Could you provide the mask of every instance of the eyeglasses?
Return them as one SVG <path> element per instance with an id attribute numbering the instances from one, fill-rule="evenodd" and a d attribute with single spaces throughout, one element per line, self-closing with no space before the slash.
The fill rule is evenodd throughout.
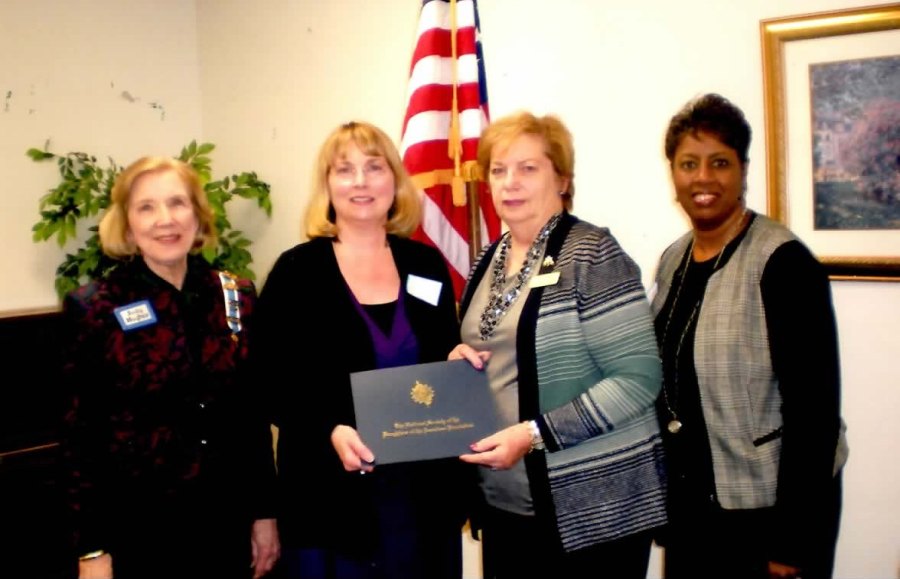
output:
<path id="1" fill-rule="evenodd" d="M 363 179 L 373 178 L 381 177 L 390 171 L 385 161 L 375 160 L 377 161 L 371 161 L 360 167 L 347 163 L 340 164 L 332 167 L 331 172 L 337 177 L 342 180 L 349 181 L 355 181 L 358 175 L 362 175 Z"/>

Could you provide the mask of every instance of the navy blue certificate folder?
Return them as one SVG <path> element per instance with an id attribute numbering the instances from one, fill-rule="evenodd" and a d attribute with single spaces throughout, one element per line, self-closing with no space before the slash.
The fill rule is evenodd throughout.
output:
<path id="1" fill-rule="evenodd" d="M 499 422 L 485 371 L 475 370 L 467 360 L 454 360 L 359 372 L 350 374 L 357 429 L 363 441 L 375 455 L 376 465 L 454 457 L 471 452 L 469 445 L 499 430 Z"/>

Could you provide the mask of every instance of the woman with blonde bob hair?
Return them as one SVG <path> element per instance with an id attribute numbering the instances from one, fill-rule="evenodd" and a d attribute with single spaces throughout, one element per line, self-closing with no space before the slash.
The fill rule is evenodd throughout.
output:
<path id="1" fill-rule="evenodd" d="M 551 163 L 556 174 L 565 179 L 564 186 L 558 193 L 562 200 L 565 211 L 571 212 L 573 208 L 573 200 L 575 192 L 574 175 L 575 156 L 573 139 L 571 133 L 558 117 L 551 115 L 538 117 L 529 112 L 522 112 L 499 119 L 488 126 L 480 138 L 477 155 L 478 165 L 484 176 L 490 175 L 490 167 L 492 151 L 507 148 L 522 135 L 530 135 L 540 138 L 545 144 L 544 153 Z"/>
<path id="2" fill-rule="evenodd" d="M 481 528 L 484 576 L 488 578 L 604 576 L 635 579 L 646 577 L 653 530 L 665 522 L 664 486 L 660 438 L 654 403 L 660 389 L 661 370 L 649 308 L 638 267 L 608 230 L 572 216 L 574 149 L 572 135 L 558 118 L 524 112 L 495 120 L 482 134 L 477 158 L 489 181 L 494 207 L 509 230 L 480 256 L 469 277 L 460 304 L 462 342 L 451 352 L 450 359 L 464 358 L 486 372 L 501 420 L 501 430 L 474 443 L 461 460 L 478 466 L 481 501 L 472 525 Z"/>
<path id="3" fill-rule="evenodd" d="M 99 235 L 102 249 L 107 256 L 121 258 L 139 254 L 139 249 L 132 240 L 128 239 L 128 223 L 127 214 L 132 187 L 139 178 L 150 173 L 171 172 L 179 177 L 185 187 L 199 223 L 197 238 L 192 249 L 214 248 L 217 243 L 217 234 L 214 224 L 214 215 L 205 192 L 196 171 L 185 162 L 169 157 L 144 157 L 133 163 L 117 177 L 110 195 L 110 205 L 99 226 Z"/>
<path id="4" fill-rule="evenodd" d="M 283 561 L 287 578 L 459 578 L 461 574 L 461 527 L 465 517 L 459 490 L 465 469 L 456 459 L 381 465 L 357 432 L 350 382 L 352 372 L 445 360 L 459 336 L 454 295 L 448 268 L 438 250 L 408 238 L 420 220 L 420 200 L 390 139 L 379 128 L 361 121 L 339 125 L 325 140 L 316 159 L 313 192 L 304 221 L 310 240 L 282 253 L 270 273 L 260 297 L 254 358 L 259 382 L 272 388 L 272 420 L 278 427 L 279 524 L 285 547 Z"/>
<path id="5" fill-rule="evenodd" d="M 305 216 L 305 232 L 308 238 L 323 237 L 337 237 L 339 233 L 334 208 L 331 202 L 328 178 L 335 159 L 339 158 L 351 142 L 366 155 L 383 158 L 394 177 L 395 196 L 384 226 L 386 233 L 408 238 L 418 226 L 421 218 L 421 204 L 420 195 L 406 172 L 398 153 L 390 138 L 379 128 L 368 123 L 350 122 L 331 134 L 321 147 L 316 162 L 312 194 Z"/>
<path id="6" fill-rule="evenodd" d="M 64 364 L 64 382 L 68 400 L 62 444 L 80 578 L 168 578 L 175 572 L 184 577 L 260 577 L 273 568 L 280 549 L 271 498 L 275 481 L 270 427 L 246 376 L 256 292 L 252 282 L 213 269 L 195 250 L 216 244 L 213 215 L 196 171 L 182 161 L 161 157 L 143 157 L 128 167 L 117 178 L 99 232 L 103 252 L 120 260 L 108 275 L 79 288 L 65 298 L 64 311 L 68 335 Z"/>

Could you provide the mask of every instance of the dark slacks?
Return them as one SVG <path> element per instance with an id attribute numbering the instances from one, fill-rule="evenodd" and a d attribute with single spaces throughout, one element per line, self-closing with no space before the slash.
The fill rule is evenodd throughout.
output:
<path id="1" fill-rule="evenodd" d="M 454 521 L 458 518 L 433 508 L 436 502 L 449 499 L 437 496 L 427 505 L 417 504 L 409 487 L 411 479 L 403 474 L 387 471 L 380 474 L 376 479 L 374 508 L 375 524 L 372 548 L 368 554 L 353 553 L 338 547 L 297 547 L 285 545 L 279 570 L 283 579 L 459 579 L 462 574 L 462 543 L 461 524 Z M 353 525 L 357 521 L 349 520 L 344 524 Z"/>
<path id="2" fill-rule="evenodd" d="M 524 577 L 614 577 L 618 579 L 644 579 L 647 574 L 652 538 L 652 532 L 644 532 L 570 552 L 563 552 L 558 544 L 558 540 L 544 532 L 535 517 L 518 515 L 487 506 L 482 531 L 482 547 L 484 579 L 520 579 Z"/>
<path id="3" fill-rule="evenodd" d="M 768 579 L 769 552 L 773 534 L 785 531 L 777 528 L 772 508 L 728 511 L 716 506 L 699 505 L 691 509 L 683 507 L 674 513 L 664 535 L 665 550 L 664 561 L 666 579 L 695 579 L 727 577 L 737 579 Z M 806 562 L 800 567 L 803 579 L 829 579 L 832 575 L 841 511 L 841 475 L 834 479 L 832 488 L 816 513 L 816 524 L 808 525 L 810 533 L 792 538 L 792 542 Z"/>
<path id="4" fill-rule="evenodd" d="M 247 579 L 251 578 L 251 521 L 233 515 L 227 501 L 212 503 L 200 499 L 193 503 L 178 501 L 132 505 L 125 509 L 115 530 L 114 543 L 111 547 L 115 579 L 158 579 L 163 577 L 185 579 Z"/>

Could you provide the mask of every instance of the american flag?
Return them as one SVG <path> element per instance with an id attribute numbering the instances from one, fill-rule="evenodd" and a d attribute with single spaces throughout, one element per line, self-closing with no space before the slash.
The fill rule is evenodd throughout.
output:
<path id="1" fill-rule="evenodd" d="M 466 183 L 473 183 L 477 190 L 477 203 L 480 208 L 480 242 L 485 245 L 500 235 L 500 222 L 494 210 L 486 184 L 481 180 L 477 166 L 478 139 L 489 118 L 485 73 L 476 0 L 424 0 L 421 8 L 416 45 L 411 64 L 407 93 L 407 109 L 403 127 L 401 149 L 404 165 L 418 188 L 424 192 L 424 212 L 422 224 L 413 237 L 437 247 L 441 251 L 449 265 L 458 299 L 470 267 L 470 239 L 466 189 Z"/>

